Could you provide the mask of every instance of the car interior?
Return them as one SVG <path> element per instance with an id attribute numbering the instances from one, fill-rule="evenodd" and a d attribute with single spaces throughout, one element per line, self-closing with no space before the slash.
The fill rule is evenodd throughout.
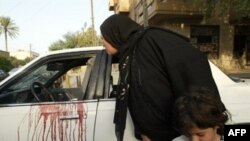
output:
<path id="1" fill-rule="evenodd" d="M 3 91 L 0 96 L 0 104 L 19 103 L 41 102 L 56 101 L 60 101 L 77 100 L 84 99 L 86 90 L 87 88 L 88 82 L 95 57 L 94 55 L 90 55 L 92 56 L 78 58 L 62 59 L 54 60 L 50 62 L 46 62 L 39 66 L 34 68 L 30 72 L 26 72 L 20 76 L 20 78 Z"/>

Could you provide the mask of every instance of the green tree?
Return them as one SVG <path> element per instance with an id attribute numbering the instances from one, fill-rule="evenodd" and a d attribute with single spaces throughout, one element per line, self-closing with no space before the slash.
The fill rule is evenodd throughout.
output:
<path id="1" fill-rule="evenodd" d="M 20 60 L 14 57 L 1 57 L 0 55 L 0 68 L 7 72 L 14 68 L 19 68 L 17 67 L 23 66 L 29 62 L 32 60 L 29 58 L 24 59 L 26 60 Z"/>
<path id="2" fill-rule="evenodd" d="M 8 50 L 8 41 L 7 37 L 9 36 L 11 38 L 16 38 L 18 34 L 19 30 L 19 29 L 13 21 L 14 20 L 12 20 L 8 17 L 1 16 L 0 19 L 0 34 L 2 33 L 4 34 L 5 42 L 5 47 L 7 52 Z"/>
<path id="3" fill-rule="evenodd" d="M 91 27 L 89 28 L 88 28 L 86 32 L 82 32 L 79 36 L 79 46 L 83 47 L 94 46 L 98 46 L 103 44 L 100 43 L 102 43 L 100 38 L 97 34 L 95 30 Z M 91 36 L 94 35 L 94 37 Z"/>
<path id="4" fill-rule="evenodd" d="M 71 32 L 68 33 L 63 36 L 64 38 L 64 40 L 60 40 L 55 42 L 50 45 L 49 50 L 59 50 L 69 48 L 76 48 L 74 47 L 78 46 L 78 38 L 77 34 L 73 33 L 69 33 Z"/>
<path id="5" fill-rule="evenodd" d="M 250 17 L 250 1 L 248 0 L 193 0 L 193 2 L 199 3 L 203 3 L 204 5 L 204 7 L 201 7 L 201 11 L 206 15 L 206 17 L 212 16 L 216 13 L 215 12 L 220 15 L 230 14 L 234 14 L 235 17 L 239 19 L 241 18 Z"/>
<path id="6" fill-rule="evenodd" d="M 64 34 L 65 43 L 65 47 L 68 48 L 74 48 L 78 46 L 78 38 L 77 34 L 69 33 L 65 35 Z"/>
<path id="7" fill-rule="evenodd" d="M 8 58 L 4 57 L 0 57 L 0 68 L 7 72 L 13 68 L 13 65 L 12 65 L 10 60 Z"/>
<path id="8" fill-rule="evenodd" d="M 64 41 L 60 40 L 55 42 L 54 42 L 49 46 L 49 50 L 52 51 L 57 50 L 61 50 L 65 48 Z"/>
<path id="9" fill-rule="evenodd" d="M 10 57 L 9 59 L 13 67 L 17 68 L 21 66 L 23 66 L 29 62 L 32 60 L 29 58 L 24 59 L 26 60 L 20 60 L 14 57 Z"/>
<path id="10" fill-rule="evenodd" d="M 81 32 L 69 33 L 68 33 L 63 36 L 64 38 L 63 40 L 59 40 L 55 42 L 54 42 L 49 46 L 49 50 L 51 51 L 55 50 L 59 50 L 69 48 L 84 47 L 96 45 L 97 46 L 102 44 L 100 43 L 102 43 L 100 38 L 97 34 L 95 30 L 93 32 L 93 29 L 92 28 L 88 28 L 87 31 L 82 30 Z M 92 34 L 94 33 L 94 36 L 95 40 L 92 39 Z"/>

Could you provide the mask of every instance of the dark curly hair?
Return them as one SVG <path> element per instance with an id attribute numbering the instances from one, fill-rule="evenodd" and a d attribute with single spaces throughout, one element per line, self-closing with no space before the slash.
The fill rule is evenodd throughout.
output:
<path id="1" fill-rule="evenodd" d="M 175 125 L 174 125 L 181 134 L 187 135 L 189 130 L 194 127 L 197 127 L 203 129 L 218 126 L 220 130 L 218 134 L 222 134 L 220 131 L 223 131 L 224 124 L 230 119 L 230 113 L 227 111 L 225 106 L 219 97 L 212 94 L 208 89 L 200 88 L 202 89 L 197 89 L 193 91 L 188 95 L 181 97 L 176 100 L 173 113 L 175 117 L 173 117 Z"/>

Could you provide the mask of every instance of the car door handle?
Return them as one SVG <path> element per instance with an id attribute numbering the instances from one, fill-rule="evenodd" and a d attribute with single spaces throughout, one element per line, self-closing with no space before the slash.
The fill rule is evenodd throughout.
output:
<path id="1" fill-rule="evenodd" d="M 62 116 L 59 116 L 59 119 L 62 120 L 73 120 L 80 119 L 80 116 L 78 115 L 66 115 Z M 83 114 L 82 118 L 85 119 L 87 118 L 87 114 Z"/>
<path id="2" fill-rule="evenodd" d="M 74 120 L 79 119 L 79 115 L 67 115 L 65 116 L 59 116 L 59 119 L 62 120 Z"/>

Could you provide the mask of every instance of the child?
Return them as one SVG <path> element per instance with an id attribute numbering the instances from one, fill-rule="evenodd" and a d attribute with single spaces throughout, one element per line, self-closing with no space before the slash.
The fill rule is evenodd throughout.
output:
<path id="1" fill-rule="evenodd" d="M 208 90 L 204 89 L 200 89 L 192 92 L 188 95 L 181 97 L 175 101 L 174 114 L 175 125 L 180 133 L 184 135 L 176 138 L 172 141 L 219 141 L 223 140 L 223 129 L 224 125 L 230 116 L 224 105 L 220 99 L 216 98 L 214 94 L 213 94 Z"/>

